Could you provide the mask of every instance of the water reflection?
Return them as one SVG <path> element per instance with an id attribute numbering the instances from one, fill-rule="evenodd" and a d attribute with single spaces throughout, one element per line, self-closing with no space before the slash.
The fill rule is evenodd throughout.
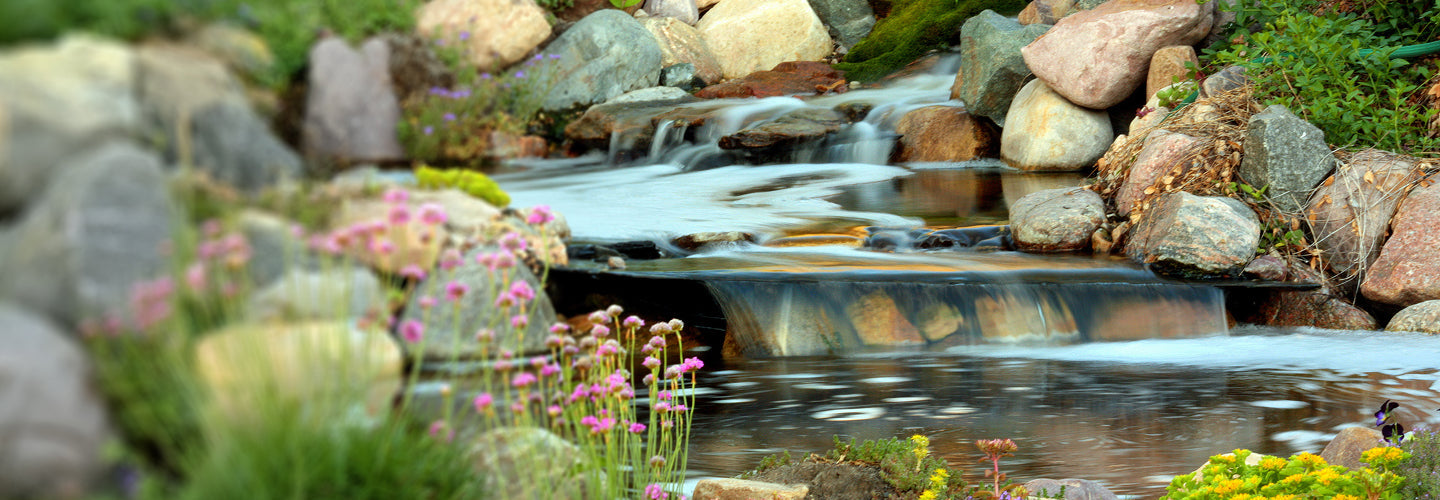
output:
<path id="1" fill-rule="evenodd" d="M 1440 338 L 1420 335 L 1249 329 L 1234 337 L 1101 343 L 1037 348 L 962 346 L 947 352 L 898 352 L 843 358 L 774 359 L 733 362 L 706 372 L 704 385 L 718 390 L 700 398 L 689 463 L 695 474 L 729 476 L 754 467 L 762 457 L 778 451 L 823 452 L 835 436 L 865 438 L 903 437 L 917 432 L 931 436 L 932 450 L 966 471 L 968 480 L 980 480 L 982 471 L 974 465 L 976 438 L 1012 437 L 1021 450 L 1004 464 L 1014 479 L 1078 477 L 1099 480 L 1118 493 L 1145 498 L 1158 498 L 1171 476 L 1194 470 L 1211 455 L 1243 447 L 1275 455 L 1320 450 L 1341 427 L 1366 424 L 1371 407 L 1388 397 L 1402 404 L 1407 422 L 1440 424 L 1440 415 L 1420 413 L 1420 409 L 1440 408 Z M 1402 359 L 1385 353 L 1410 352 Z"/>

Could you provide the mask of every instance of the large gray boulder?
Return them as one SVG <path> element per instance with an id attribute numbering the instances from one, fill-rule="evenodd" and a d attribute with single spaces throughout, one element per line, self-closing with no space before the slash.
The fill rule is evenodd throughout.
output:
<path id="1" fill-rule="evenodd" d="M 406 157 L 396 132 L 400 117 L 399 101 L 393 89 L 389 72 L 390 48 L 385 40 L 377 37 L 368 40 L 357 50 L 351 48 L 342 38 L 334 37 L 321 40 L 312 47 L 309 53 L 308 91 L 302 137 L 304 154 L 311 159 L 346 163 L 392 161 Z"/>
<path id="2" fill-rule="evenodd" d="M 1239 170 L 1242 180 L 1257 188 L 1268 186 L 1267 194 L 1273 207 L 1285 212 L 1296 213 L 1304 210 L 1309 195 L 1334 167 L 1336 161 L 1324 139 L 1324 133 L 1315 126 L 1296 116 L 1284 105 L 1272 105 L 1250 118 L 1244 145 L 1244 156 Z"/>
<path id="3" fill-rule="evenodd" d="M 874 11 L 867 0 L 809 0 L 809 4 L 821 21 L 829 30 L 831 37 L 842 47 L 847 50 L 851 48 L 869 34 L 876 22 Z"/>
<path id="4" fill-rule="evenodd" d="M 1003 126 L 1011 103 L 1031 73 L 1019 51 L 1051 27 L 1044 24 L 1021 25 L 1016 21 L 986 9 L 965 22 L 961 29 L 961 63 L 950 97 L 961 100 L 971 115 L 984 116 Z"/>
<path id="5" fill-rule="evenodd" d="M 1094 191 L 1076 187 L 1044 190 L 1029 194 L 1019 199 L 1011 209 L 1010 215 L 1014 241 L 1017 249 L 1033 252 L 1058 252 L 1081 251 L 1089 249 L 1092 235 L 1105 220 L 1104 200 Z"/>
<path id="6" fill-rule="evenodd" d="M 82 498 L 107 467 L 101 450 L 113 438 L 104 401 L 94 390 L 90 363 L 82 348 L 53 323 L 13 303 L 0 302 L 0 375 L 0 444 L 0 498 Z"/>
<path id="7" fill-rule="evenodd" d="M 304 166 L 300 157 L 272 133 L 268 125 L 244 102 L 227 101 L 214 104 L 195 113 L 192 123 L 193 153 L 193 166 L 207 173 L 212 179 L 224 182 L 239 189 L 252 192 L 277 186 L 302 176 Z"/>
<path id="8" fill-rule="evenodd" d="M 1151 264 L 1159 271 L 1170 274 L 1193 275 L 1238 275 L 1245 265 L 1253 259 L 1260 235 L 1260 225 L 1257 215 L 1242 202 L 1229 197 L 1201 197 L 1182 191 L 1161 196 L 1131 232 L 1126 248 L 1127 256 L 1137 262 Z"/>
<path id="9" fill-rule="evenodd" d="M 654 36 L 634 18 L 619 10 L 605 9 L 586 16 L 548 45 L 542 52 L 561 56 L 551 71 L 555 71 L 556 82 L 544 101 L 543 107 L 547 110 L 564 110 L 579 105 L 587 105 L 605 101 L 628 91 L 657 86 L 662 60 L 662 52 Z"/>
<path id="10" fill-rule="evenodd" d="M 22 47 L 0 55 L 0 146 L 0 198 L 0 216 L 17 212 L 42 192 L 51 179 L 61 168 L 61 160 L 110 140 L 138 136 L 141 123 L 140 108 L 135 98 L 135 56 L 133 50 L 120 43 L 84 35 L 70 35 L 53 44 Z"/>
<path id="11" fill-rule="evenodd" d="M 1108 115 L 1104 112 L 1083 108 L 1071 103 L 1040 80 L 1031 80 L 1017 93 L 1006 115 L 1007 122 L 1001 134 L 1001 157 L 1009 166 L 1028 171 L 1074 171 L 1091 166 L 1104 154 L 1115 138 Z"/>
<path id="12" fill-rule="evenodd" d="M 171 241 L 176 210 L 157 156 L 130 143 L 111 143 L 67 165 L 15 229 L 15 242 L 0 265 L 0 296 L 47 315 L 71 328 L 83 321 L 119 312 L 125 320 L 133 284 L 154 278 L 169 269 L 169 258 L 161 254 L 161 246 Z"/>
<path id="13" fill-rule="evenodd" d="M 409 350 L 423 345 L 424 356 L 431 359 L 446 360 L 455 357 L 466 359 L 484 355 L 495 357 L 500 349 L 507 349 L 517 354 L 544 352 L 549 327 L 557 321 L 557 315 L 538 278 L 524 265 L 493 271 L 475 263 L 477 255 L 496 251 L 495 247 L 480 247 L 464 256 L 462 265 L 450 271 L 436 270 L 416 288 L 399 321 L 403 331 L 405 322 L 414 320 L 423 323 L 423 341 L 406 345 Z M 516 282 L 525 282 L 534 292 L 534 300 L 527 305 L 528 325 L 522 330 L 511 324 L 513 316 L 518 314 L 518 309 L 495 307 L 496 299 Z M 447 286 L 453 283 L 463 284 L 468 290 L 458 301 L 447 298 Z M 494 339 L 484 346 L 477 341 L 476 333 L 483 328 L 493 329 Z"/>

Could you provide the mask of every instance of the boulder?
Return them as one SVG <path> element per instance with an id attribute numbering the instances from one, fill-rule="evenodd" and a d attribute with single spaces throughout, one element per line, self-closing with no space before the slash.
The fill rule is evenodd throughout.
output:
<path id="1" fill-rule="evenodd" d="M 699 100 L 691 95 L 673 99 L 657 100 L 610 102 L 593 106 L 577 119 L 566 126 L 565 137 L 584 147 L 610 150 L 613 154 L 615 149 L 646 149 L 654 137 L 656 124 L 662 114 L 675 110 L 678 105 Z"/>
<path id="2" fill-rule="evenodd" d="M 1049 25 L 1039 24 L 1024 26 L 991 10 L 986 10 L 964 22 L 960 32 L 960 66 L 950 97 L 963 102 L 967 111 L 975 116 L 985 116 L 1003 126 L 1008 111 L 1017 93 L 1031 73 L 1020 54 L 1020 48 L 1030 43 L 1049 29 Z"/>
<path id="3" fill-rule="evenodd" d="M 309 252 L 298 225 L 280 217 L 258 210 L 248 209 L 240 212 L 238 219 L 239 227 L 252 252 L 250 260 L 246 263 L 245 271 L 249 280 L 249 285 L 256 288 L 265 287 L 293 268 L 312 269 L 319 269 L 323 263 Z"/>
<path id="4" fill-rule="evenodd" d="M 1212 2 L 1199 3 L 1192 0 L 1111 0 L 1093 9 L 1076 13 L 1058 21 L 1047 33 L 1022 49 L 1023 58 L 1035 75 L 1073 103 L 1092 109 L 1106 109 L 1121 102 L 1145 82 L 1148 66 L 1154 53 L 1162 47 L 1177 45 L 1194 45 L 1208 34 L 1213 24 L 1214 6 Z"/>
<path id="5" fill-rule="evenodd" d="M 643 7 L 644 12 L 654 17 L 674 19 L 692 26 L 699 21 L 699 11 L 694 0 L 646 0 Z"/>
<path id="6" fill-rule="evenodd" d="M 1280 258 L 1270 254 L 1265 254 L 1255 258 L 1243 269 L 1242 274 L 1251 278 L 1269 281 L 1281 282 L 1286 281 L 1289 275 L 1286 262 Z"/>
<path id="7" fill-rule="evenodd" d="M 1244 154 L 1239 171 L 1242 180 L 1257 188 L 1268 186 L 1267 195 L 1272 206 L 1284 212 L 1293 213 L 1304 211 L 1307 199 L 1315 188 L 1333 169 L 1336 161 L 1324 139 L 1324 133 L 1315 126 L 1296 116 L 1284 105 L 1272 105 L 1250 118 L 1244 143 Z"/>
<path id="8" fill-rule="evenodd" d="M 679 63 L 662 68 L 660 78 L 660 85 L 677 88 L 683 91 L 689 92 L 705 85 L 704 80 L 697 76 L 696 72 L 695 65 L 690 63 Z"/>
<path id="9" fill-rule="evenodd" d="M 1426 300 L 1409 306 L 1394 315 L 1385 327 L 1385 331 L 1402 331 L 1421 332 L 1435 334 L 1440 334 L 1440 300 Z"/>
<path id="10" fill-rule="evenodd" d="M 112 139 L 138 137 L 142 118 L 141 108 L 135 98 L 136 58 L 133 49 L 120 43 L 85 35 L 69 35 L 50 45 L 34 45 L 12 49 L 0 56 L 0 133 L 5 136 L 0 143 L 9 145 L 0 151 L 0 216 L 15 213 L 44 191 L 51 178 L 63 170 L 61 160 L 73 154 L 85 152 Z"/>
<path id="11" fill-rule="evenodd" d="M 1126 250 L 1127 256 L 1134 261 L 1153 265 L 1160 272 L 1186 275 L 1237 275 L 1253 258 L 1259 242 L 1260 226 L 1258 218 L 1248 206 L 1236 199 L 1224 197 L 1201 197 L 1183 191 L 1166 194 L 1159 198 L 1147 213 L 1130 232 Z"/>
<path id="12" fill-rule="evenodd" d="M 876 22 L 874 11 L 867 0 L 809 0 L 809 4 L 824 25 L 828 27 L 830 36 L 841 47 L 846 50 L 853 46 L 868 35 Z"/>
<path id="13" fill-rule="evenodd" d="M 785 61 L 819 61 L 832 51 L 832 41 L 825 27 L 806 0 L 725 0 L 707 12 L 696 26 L 719 61 L 725 78 L 739 78 L 756 71 L 767 69 Z"/>
<path id="14" fill-rule="evenodd" d="M 1006 123 L 1001 136 L 1001 157 L 1009 166 L 1029 171 L 1073 171 L 1091 166 L 1103 155 L 1115 138 L 1107 113 L 1083 108 L 1072 104 L 1040 80 L 1032 80 L 1017 93 L 1006 114 Z"/>
<path id="15" fill-rule="evenodd" d="M 386 294 L 379 281 L 369 270 L 361 268 L 336 268 L 317 271 L 293 269 L 253 294 L 248 302 L 247 318 L 256 322 L 317 320 L 321 321 L 360 318 L 378 319 L 388 317 Z"/>
<path id="16" fill-rule="evenodd" d="M 210 55 L 190 47 L 166 44 L 140 46 L 135 53 L 136 94 L 148 125 L 162 129 L 171 145 L 172 154 L 179 124 L 192 122 L 198 111 L 218 102 L 228 101 L 245 103 L 244 88 L 221 61 Z"/>
<path id="17" fill-rule="evenodd" d="M 1029 26 L 1027 25 L 1041 24 L 1042 20 L 1038 11 L 1038 2 L 1032 0 L 1017 15 L 1016 20 L 1019 24 Z M 1051 23 L 1043 23 L 1044 24 L 1053 24 Z"/>
<path id="18" fill-rule="evenodd" d="M 1152 56 L 1150 62 L 1146 80 L 1146 100 L 1150 99 L 1163 88 L 1187 79 L 1192 67 L 1198 70 L 1200 66 L 1194 47 L 1189 45 L 1175 45 L 1160 48 Z"/>
<path id="19" fill-rule="evenodd" d="M 345 163 L 403 160 L 405 153 L 397 138 L 397 128 L 400 118 L 399 100 L 392 88 L 389 72 L 390 47 L 382 38 L 370 38 L 356 51 L 341 38 L 333 37 L 321 40 L 312 47 L 309 54 L 308 86 L 302 136 L 302 147 L 307 157 L 316 161 Z"/>
<path id="20" fill-rule="evenodd" d="M 1368 313 L 1325 291 L 1276 291 L 1261 302 L 1254 316 L 1242 319 L 1246 322 L 1270 326 L 1307 326 L 1319 328 L 1343 330 L 1374 330 L 1377 326 L 1375 319 Z"/>
<path id="21" fill-rule="evenodd" d="M 1033 0 L 1028 8 L 1034 8 L 1035 22 L 1052 25 L 1065 17 L 1077 12 L 1094 8 L 1105 0 Z"/>
<path id="22" fill-rule="evenodd" d="M 1224 93 L 1229 92 L 1242 87 L 1249 83 L 1249 79 L 1245 74 L 1245 68 L 1242 66 L 1233 66 L 1228 66 L 1213 74 L 1205 78 L 1202 84 L 1202 92 L 1207 97 L 1212 97 Z"/>
<path id="23" fill-rule="evenodd" d="M 524 58 L 551 35 L 551 29 L 544 10 L 532 0 L 434 0 L 421 4 L 416 13 L 416 31 L 423 37 L 440 40 L 444 43 L 457 43 L 470 61 L 483 71 L 497 70 Z"/>
<path id="24" fill-rule="evenodd" d="M 582 455 L 578 447 L 550 431 L 536 427 L 506 427 L 490 429 L 472 439 L 469 451 L 476 475 L 487 479 L 487 492 L 497 492 L 496 498 L 583 498 L 583 483 L 571 472 L 578 464 Z"/>
<path id="25" fill-rule="evenodd" d="M 699 31 L 692 26 L 673 18 L 663 17 L 638 18 L 640 23 L 656 40 L 661 51 L 661 67 L 669 67 L 679 64 L 693 64 L 694 75 L 704 81 L 707 85 L 719 82 L 723 77 L 723 70 L 718 60 Z"/>
<path id="26" fill-rule="evenodd" d="M 275 63 L 275 56 L 263 38 L 251 31 L 223 23 L 207 24 L 191 36 L 190 43 L 223 61 L 231 70 L 239 73 L 249 80 L 258 82 L 269 72 L 273 70 Z"/>
<path id="27" fill-rule="evenodd" d="M 106 401 L 95 391 L 91 364 L 83 348 L 52 322 L 13 303 L 0 302 L 0 359 L 0 416 L 0 488 L 0 498 L 86 499 L 91 488 L 110 466 L 102 451 L 116 439 L 109 424 Z"/>
<path id="28" fill-rule="evenodd" d="M 1322 251 L 1331 270 L 1342 278 L 1347 287 L 1360 279 L 1380 253 L 1386 230 L 1403 196 L 1420 175 L 1412 159 L 1376 150 L 1366 150 L 1354 154 L 1347 163 L 1343 164 L 1311 195 L 1306 213 L 1315 243 Z"/>
<path id="29" fill-rule="evenodd" d="M 808 107 L 795 110 L 773 120 L 746 127 L 719 139 L 719 148 L 726 150 L 739 150 L 753 159 L 764 161 L 781 157 L 788 158 L 794 153 L 794 146 L 816 142 L 839 130 L 848 123 L 843 114 L 828 108 L 812 108 Z"/>
<path id="30" fill-rule="evenodd" d="M 543 50 L 547 53 L 558 56 L 556 82 L 546 97 L 542 108 L 548 110 L 564 110 L 580 105 L 599 103 L 632 90 L 657 86 L 662 65 L 662 51 L 655 37 L 635 19 L 619 10 L 607 9 L 589 15 L 579 21 Z"/>
<path id="31" fill-rule="evenodd" d="M 727 478 L 701 479 L 696 485 L 693 500 L 745 500 L 756 499 L 779 500 L 802 500 L 806 498 L 809 492 L 809 487 L 805 485 L 786 485 L 741 479 Z"/>
<path id="32" fill-rule="evenodd" d="M 1338 465 L 1354 471 L 1366 466 L 1360 459 L 1363 452 L 1378 446 L 1385 446 L 1382 433 L 1374 428 L 1354 426 L 1342 429 L 1326 446 L 1319 455 L 1330 465 Z"/>
<path id="33" fill-rule="evenodd" d="M 207 385 L 215 411 L 207 414 L 242 422 L 267 416 L 255 413 L 257 408 L 274 408 L 277 402 L 302 403 L 311 407 L 310 415 L 333 416 L 358 408 L 371 415 L 380 415 L 390 410 L 394 396 L 400 391 L 402 379 L 402 353 L 392 338 L 382 330 L 332 320 L 294 323 L 237 323 L 203 336 L 195 348 L 196 366 L 200 380 Z M 318 425 L 334 425 L 323 421 Z"/>
<path id="34" fill-rule="evenodd" d="M 1369 266 L 1360 289 L 1365 297 L 1378 302 L 1399 306 L 1407 306 L 1440 298 L 1440 236 L 1434 228 L 1440 227 L 1440 188 L 1431 181 L 1423 181 L 1412 188 L 1399 205 L 1390 223 L 1390 234 L 1375 261 Z"/>
<path id="35" fill-rule="evenodd" d="M 15 228 L 14 242 L 0 265 L 0 295 L 72 327 L 84 320 L 115 314 L 122 320 L 132 319 L 127 310 L 132 286 L 170 270 L 170 259 L 161 253 L 162 243 L 170 241 L 177 211 L 157 156 L 132 144 L 119 142 L 106 145 L 67 164 Z"/>
<path id="36" fill-rule="evenodd" d="M 1048 499 L 1052 498 L 1068 500 L 1118 500 L 1117 496 L 1102 484 L 1096 481 L 1072 478 L 1059 480 L 1042 478 L 1029 481 L 1024 484 L 1025 489 L 1029 492 L 1032 498 Z M 1064 492 L 1062 497 L 1061 493 L 1062 487 Z"/>
<path id="37" fill-rule="evenodd" d="M 1143 146 L 1129 170 L 1116 195 L 1115 202 L 1116 212 L 1122 216 L 1128 216 L 1138 203 L 1150 194 L 1145 191 L 1153 186 L 1177 166 L 1182 166 L 1181 162 L 1195 145 L 1199 143 L 1199 139 L 1185 134 L 1170 132 L 1162 129 L 1153 131 L 1145 137 Z"/>
<path id="38" fill-rule="evenodd" d="M 826 63 L 809 61 L 789 61 L 777 65 L 771 70 L 754 72 L 740 78 L 708 86 L 696 93 L 696 97 L 705 98 L 772 97 L 776 96 L 821 94 L 832 91 L 844 92 L 847 88 L 843 72 L 834 69 Z"/>
<path id="39" fill-rule="evenodd" d="M 425 357 L 433 360 L 466 359 L 498 356 L 500 349 L 507 349 L 518 355 L 545 353 L 545 341 L 549 327 L 557 321 L 555 310 L 541 283 L 528 267 L 521 265 L 493 271 L 476 263 L 476 256 L 497 251 L 496 247 L 478 247 L 465 255 L 460 266 L 450 271 L 436 271 L 417 286 L 397 323 L 403 329 L 406 322 L 420 322 L 424 327 L 417 342 L 407 344 L 407 350 L 420 349 Z M 501 294 L 522 282 L 534 292 L 534 299 L 526 305 L 528 324 L 518 329 L 511 321 L 520 312 L 514 307 L 503 308 L 494 306 Z M 453 299 L 447 296 L 447 289 L 453 282 L 462 285 L 468 290 L 463 295 Z M 492 328 L 495 337 L 483 344 L 475 335 L 483 328 Z"/>
<path id="40" fill-rule="evenodd" d="M 1040 191 L 1021 197 L 1011 208 L 1010 215 L 1014 241 L 1019 250 L 1034 252 L 1067 252 L 1088 250 L 1092 235 L 1105 220 L 1104 202 L 1097 193 L 1081 188 L 1061 188 Z"/>
<path id="41" fill-rule="evenodd" d="M 192 154 L 191 162 L 199 170 L 206 172 L 210 178 L 249 192 L 272 188 L 303 176 L 304 165 L 299 156 L 271 132 L 270 127 L 245 103 L 225 100 L 200 110 L 194 116 L 191 126 Z"/>
<path id="42" fill-rule="evenodd" d="M 968 161 L 980 158 L 993 158 L 998 151 L 999 133 L 993 125 L 973 117 L 963 108 L 943 105 L 921 107 L 906 113 L 895 126 L 895 131 L 902 136 L 899 141 L 898 162 L 955 162 Z"/>
<path id="43" fill-rule="evenodd" d="M 754 234 L 738 231 L 730 231 L 726 232 L 704 232 L 688 234 L 671 239 L 672 244 L 680 248 L 691 252 L 718 248 L 731 247 L 744 243 L 755 243 L 755 238 Z"/>

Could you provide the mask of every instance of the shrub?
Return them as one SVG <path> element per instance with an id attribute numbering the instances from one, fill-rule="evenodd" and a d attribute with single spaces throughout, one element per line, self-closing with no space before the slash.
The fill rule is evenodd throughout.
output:
<path id="1" fill-rule="evenodd" d="M 1399 45 L 1430 41 L 1437 29 L 1433 21 L 1440 20 L 1440 2 L 1360 2 L 1368 9 L 1350 13 L 1324 9 L 1314 2 L 1287 2 L 1281 1 L 1237 2 L 1236 43 L 1217 50 L 1207 50 L 1207 56 L 1220 65 L 1243 65 L 1254 84 L 1256 98 L 1265 104 L 1282 104 L 1324 131 L 1328 142 L 1343 147 L 1377 147 L 1396 151 L 1433 152 L 1440 148 L 1440 138 L 1427 137 L 1427 128 L 1437 111 L 1416 104 L 1421 88 L 1434 71 L 1426 65 L 1410 65 L 1404 60 L 1390 58 Z M 1262 22 L 1264 29 L 1251 34 L 1246 27 Z"/>
<path id="2" fill-rule="evenodd" d="M 1409 459 L 1402 462 L 1394 467 L 1395 473 L 1406 478 L 1400 492 L 1403 498 L 1414 500 L 1431 500 L 1440 499 L 1440 434 L 1432 430 L 1416 430 L 1403 441 L 1402 448 L 1411 454 Z"/>

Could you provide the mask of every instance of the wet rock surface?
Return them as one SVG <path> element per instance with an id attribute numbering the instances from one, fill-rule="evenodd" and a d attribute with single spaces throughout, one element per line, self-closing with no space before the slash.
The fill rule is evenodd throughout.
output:
<path id="1" fill-rule="evenodd" d="M 717 98 L 761 97 L 823 94 L 829 92 L 844 92 L 846 84 L 843 72 L 834 69 L 822 62 L 806 61 L 792 61 L 780 63 L 770 70 L 753 72 L 743 77 L 707 87 L 696 93 L 696 97 L 708 99 Z"/>
<path id="2" fill-rule="evenodd" d="M 1063 188 L 1040 191 L 1027 195 L 1016 202 L 1011 208 L 1011 226 L 1016 247 L 1021 250 L 1033 252 L 1068 252 L 1089 250 L 1091 236 L 1104 221 L 1104 202 L 1097 193 L 1081 188 Z"/>

